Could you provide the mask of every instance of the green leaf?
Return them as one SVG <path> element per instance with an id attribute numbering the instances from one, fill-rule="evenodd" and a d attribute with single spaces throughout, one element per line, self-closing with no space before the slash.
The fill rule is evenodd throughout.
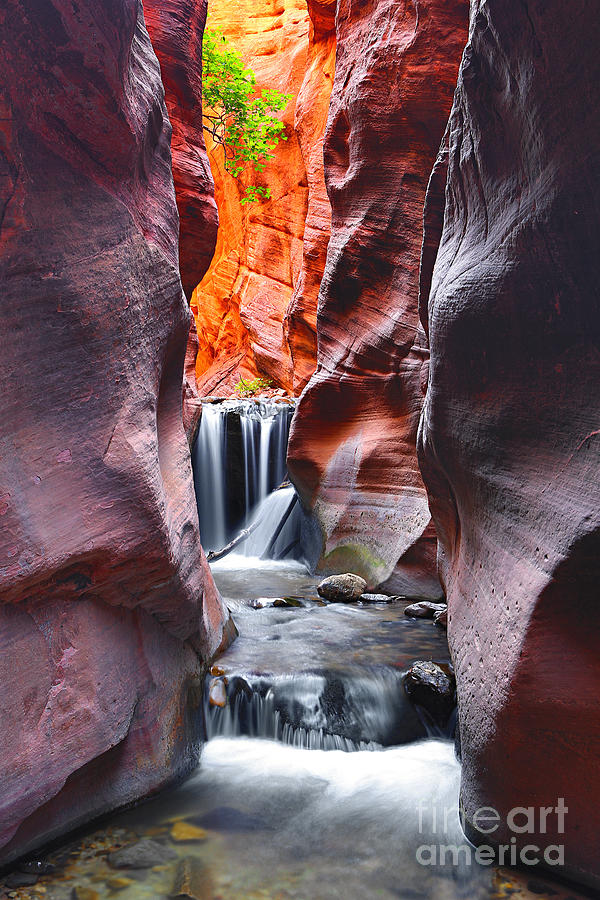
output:
<path id="1" fill-rule="evenodd" d="M 249 165 L 260 174 L 274 156 L 273 152 L 280 140 L 287 140 L 284 124 L 277 116 L 286 106 L 293 95 L 266 88 L 257 93 L 255 73 L 250 69 L 245 68 L 240 55 L 228 46 L 226 38 L 220 30 L 207 29 L 204 34 L 203 51 L 203 127 L 223 149 L 226 171 L 237 179 Z M 270 190 L 257 186 L 246 187 L 242 204 L 258 201 L 270 197 Z"/>

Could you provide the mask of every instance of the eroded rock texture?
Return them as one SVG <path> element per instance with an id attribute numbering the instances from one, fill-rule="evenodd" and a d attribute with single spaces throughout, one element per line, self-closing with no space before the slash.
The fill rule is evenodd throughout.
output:
<path id="1" fill-rule="evenodd" d="M 300 402 L 291 437 L 289 459 L 291 474 L 305 504 L 314 510 L 323 531 L 322 569 L 357 572 L 365 577 L 371 587 L 384 583 L 395 592 L 430 597 L 441 593 L 435 570 L 435 539 L 416 457 L 416 432 L 422 401 L 422 372 L 427 353 L 418 318 L 418 277 L 423 205 L 427 183 L 446 124 L 467 29 L 467 3 L 431 0 L 417 5 L 407 0 L 372 0 L 362 3 L 339 0 L 337 7 L 337 55 L 334 85 L 325 140 L 325 175 L 332 211 L 332 232 L 319 301 L 318 326 L 318 368 Z"/>
<path id="2" fill-rule="evenodd" d="M 215 181 L 221 223 L 214 260 L 192 300 L 200 343 L 197 367 L 199 390 L 204 394 L 229 395 L 240 376 L 251 378 L 260 373 L 290 392 L 299 391 L 314 369 L 316 348 L 315 326 L 317 298 L 329 234 L 329 205 L 323 186 L 322 141 L 333 76 L 334 54 L 333 23 L 320 13 L 316 25 L 311 24 L 305 0 L 260 1 L 213 0 L 210 9 L 210 27 L 219 27 L 257 75 L 258 87 L 271 87 L 293 96 L 281 116 L 285 123 L 287 140 L 278 145 L 274 158 L 261 176 L 249 171 L 245 183 L 269 186 L 271 200 L 240 206 L 245 187 L 224 172 L 222 148 L 210 147 L 210 159 Z"/>
<path id="3" fill-rule="evenodd" d="M 517 4 L 472 2 L 471 38 L 465 54 L 448 132 L 446 211 L 440 230 L 439 169 L 431 193 L 432 222 L 423 274 L 423 315 L 430 334 L 431 368 L 420 438 L 423 470 L 442 549 L 441 564 L 449 602 L 448 630 L 457 676 L 463 756 L 462 796 L 468 816 L 490 804 L 505 817 L 512 807 L 536 807 L 533 833 L 515 834 L 502 825 L 491 837 L 504 842 L 514 835 L 520 844 L 564 845 L 568 874 L 599 883 L 600 728 L 597 589 L 600 578 L 600 434 L 599 430 L 600 336 L 598 233 L 600 229 L 599 145 L 600 22 L 595 3 L 528 0 Z M 561 796 L 568 808 L 564 834 L 554 811 L 540 829 L 539 807 L 556 807 Z M 432 276 L 432 247 L 442 231 Z"/>
<path id="4" fill-rule="evenodd" d="M 181 388 L 189 315 L 178 272 L 176 211 L 169 147 L 170 132 L 157 63 L 137 0 L 82 0 L 78 3 L 7 0 L 0 13 L 0 321 L 2 340 L 0 375 L 0 674 L 3 696 L 0 712 L 0 858 L 3 862 L 93 816 L 144 795 L 190 770 L 196 757 L 197 733 L 189 697 L 195 693 L 202 659 L 213 655 L 223 640 L 224 612 L 200 548 L 188 449 L 181 421 Z"/>
<path id="5" fill-rule="evenodd" d="M 160 65 L 168 113 L 172 128 L 171 151 L 176 198 L 180 219 L 179 254 L 181 280 L 188 299 L 209 267 L 215 248 L 218 224 L 218 216 L 214 194 L 214 184 L 206 151 L 202 123 L 202 41 L 207 9 L 207 0 L 144 0 L 144 11 L 147 28 Z"/>
<path id="6" fill-rule="evenodd" d="M 214 194 L 214 185 L 204 140 L 202 120 L 202 42 L 208 0 L 143 0 L 145 22 L 156 54 L 159 60 L 169 118 L 172 128 L 171 148 L 173 176 L 180 222 L 179 235 L 179 259 L 181 280 L 188 299 L 208 269 L 216 247 L 218 215 Z M 196 384 L 196 360 L 199 349 L 195 321 L 192 317 L 184 373 L 184 424 L 191 444 L 199 422 L 201 409 Z"/>

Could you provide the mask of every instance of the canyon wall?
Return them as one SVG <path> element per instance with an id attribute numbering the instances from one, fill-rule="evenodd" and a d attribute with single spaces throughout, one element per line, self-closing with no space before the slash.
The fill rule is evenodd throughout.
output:
<path id="1" fill-rule="evenodd" d="M 326 184 L 332 207 L 332 232 L 319 300 L 318 323 L 318 368 L 300 401 L 292 432 L 289 451 L 289 471 L 306 507 L 314 511 L 323 532 L 322 570 L 351 570 L 364 576 L 372 587 L 383 583 L 394 592 L 434 598 L 442 592 L 436 574 L 436 543 L 416 456 L 416 433 L 422 403 L 427 350 L 418 315 L 418 279 L 423 207 L 427 184 L 449 114 L 460 59 L 467 35 L 468 3 L 451 0 L 428 0 L 417 5 L 407 0 L 371 0 L 361 3 L 337 0 L 335 79 L 324 146 Z"/>
<path id="2" fill-rule="evenodd" d="M 231 395 L 240 377 L 253 378 L 259 373 L 290 393 L 298 393 L 314 370 L 316 347 L 316 303 L 329 235 L 330 213 L 323 180 L 322 143 L 333 76 L 335 48 L 333 15 L 326 15 L 328 4 L 309 4 L 314 23 L 309 17 L 306 0 L 243 0 L 212 0 L 209 26 L 219 28 L 256 74 L 258 87 L 275 89 L 293 96 L 282 115 L 287 140 L 280 142 L 264 173 L 258 175 L 251 170 L 238 182 L 224 171 L 222 147 L 208 144 L 221 223 L 213 263 L 191 300 L 200 341 L 197 362 L 198 387 L 202 394 Z M 270 200 L 241 205 L 246 184 L 260 184 L 271 189 Z"/>
<path id="3" fill-rule="evenodd" d="M 598 105 L 600 21 L 594 1 L 526 0 L 516 5 L 479 0 L 471 5 L 471 30 L 449 125 L 447 149 L 441 154 L 428 198 L 422 282 L 422 316 L 430 338 L 431 368 L 420 433 L 422 467 L 441 544 L 440 562 L 449 602 L 448 632 L 457 676 L 463 765 L 462 797 L 468 819 L 483 806 L 494 806 L 503 818 L 497 830 L 479 840 L 564 846 L 566 867 L 555 872 L 600 885 L 597 836 L 600 831 L 600 724 L 597 590 L 600 579 L 600 331 L 598 234 L 600 230 L 600 109 Z M 513 807 L 535 807 L 535 822 L 529 833 L 510 831 L 505 818 Z M 560 797 L 568 809 L 563 830 L 556 811 Z M 540 807 L 551 808 L 544 828 L 539 816 Z M 445 219 L 440 218 L 445 186 Z"/>
<path id="4" fill-rule="evenodd" d="M 0 374 L 0 632 L 3 699 L 0 715 L 0 862 L 6 861 L 102 812 L 136 799 L 189 772 L 197 758 L 200 667 L 226 639 L 230 627 L 200 547 L 188 448 L 181 420 L 182 375 L 190 316 L 178 274 L 177 217 L 171 170 L 170 133 L 158 66 L 137 0 L 7 1 L 0 12 L 0 311 L 3 340 Z"/>
<path id="5" fill-rule="evenodd" d="M 172 129 L 171 145 L 172 167 L 179 218 L 179 261 L 182 284 L 188 300 L 208 269 L 215 250 L 219 220 L 214 194 L 214 184 L 205 145 L 202 120 L 202 42 L 207 10 L 207 0 L 143 0 L 146 25 L 160 65 L 167 109 Z M 195 319 L 191 316 L 184 372 L 184 391 L 183 408 L 185 429 L 192 444 L 202 410 L 196 384 L 196 364 L 198 341 Z"/>

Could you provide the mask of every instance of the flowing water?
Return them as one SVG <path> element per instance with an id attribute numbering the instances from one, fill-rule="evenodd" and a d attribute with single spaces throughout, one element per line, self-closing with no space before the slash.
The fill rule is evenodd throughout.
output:
<path id="1" fill-rule="evenodd" d="M 346 605 L 324 603 L 315 592 L 318 581 L 299 560 L 306 556 L 306 523 L 292 487 L 275 490 L 284 478 L 289 409 L 281 404 L 206 404 L 193 456 L 204 546 L 220 548 L 253 520 L 260 522 L 246 542 L 212 565 L 215 580 L 236 621 L 240 636 L 207 674 L 201 714 L 206 738 L 198 771 L 190 780 L 80 836 L 47 857 L 57 868 L 32 888 L 0 893 L 0 897 L 58 900 L 187 900 L 395 900 L 495 900 L 568 895 L 561 889 L 527 891 L 527 877 L 476 864 L 459 822 L 458 801 L 460 770 L 451 738 L 454 721 L 435 722 L 409 703 L 401 683 L 406 670 L 417 658 L 450 665 L 445 634 L 428 621 L 406 618 L 404 601 Z M 143 839 L 153 839 L 171 857 L 145 869 L 113 869 L 108 852 Z M 442 846 L 449 848 L 442 863 L 425 864 Z"/>

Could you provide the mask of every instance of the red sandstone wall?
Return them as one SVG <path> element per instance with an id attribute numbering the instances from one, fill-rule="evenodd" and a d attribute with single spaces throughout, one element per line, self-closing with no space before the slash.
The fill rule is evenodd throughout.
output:
<path id="1" fill-rule="evenodd" d="M 200 548 L 188 449 L 181 421 L 181 383 L 190 316 L 180 285 L 177 254 L 177 218 L 171 171 L 170 134 L 157 63 L 136 0 L 81 0 L 77 3 L 10 0 L 0 13 L 0 320 L 3 338 L 0 371 L 0 620 L 3 752 L 0 756 L 0 862 L 119 804 L 134 800 L 191 769 L 198 735 L 185 725 L 189 699 L 198 683 L 201 658 L 212 656 L 223 639 L 224 611 Z"/>
<path id="2" fill-rule="evenodd" d="M 218 225 L 218 215 L 214 194 L 214 184 L 206 151 L 202 122 L 202 42 L 208 0 L 143 0 L 146 25 L 160 64 L 167 108 L 172 128 L 171 149 L 174 184 L 180 223 L 179 232 L 179 257 L 180 273 L 185 293 L 189 299 L 209 267 L 215 250 Z M 200 420 L 201 408 L 196 386 L 196 361 L 198 350 L 198 340 L 195 323 L 192 318 L 185 361 L 183 408 L 185 428 L 191 443 Z"/>
<path id="3" fill-rule="evenodd" d="M 432 0 L 417 5 L 403 0 L 371 0 L 361 3 L 339 0 L 337 7 L 337 55 L 334 85 L 325 140 L 325 176 L 332 209 L 332 233 L 320 295 L 317 328 L 319 337 L 318 368 L 300 402 L 294 422 L 289 451 L 289 470 L 305 504 L 315 512 L 323 531 L 322 569 L 359 571 L 372 586 L 384 583 L 394 591 L 423 596 L 439 596 L 440 588 L 435 572 L 435 543 L 426 496 L 416 460 L 416 433 L 423 396 L 423 368 L 428 356 L 418 318 L 418 279 L 423 207 L 427 183 L 446 124 L 467 29 L 468 3 Z"/>
<path id="4" fill-rule="evenodd" d="M 423 318 L 430 335 L 431 367 L 420 435 L 422 467 L 441 544 L 441 565 L 449 603 L 449 637 L 457 675 L 463 755 L 462 796 L 468 818 L 481 806 L 494 806 L 504 817 L 512 807 L 555 807 L 560 796 L 568 808 L 565 833 L 559 832 L 557 815 L 549 816 L 547 830 L 515 835 L 505 824 L 492 836 L 501 842 L 565 846 L 566 874 L 600 884 L 597 836 L 600 831 L 600 729 L 597 590 L 600 579 L 600 408 L 600 310 L 598 305 L 600 206 L 597 152 L 600 141 L 600 110 L 596 97 L 600 76 L 600 24 L 595 3 L 584 0 L 503 4 L 481 0 L 472 4 L 471 34 L 462 66 L 448 134 L 449 146 L 430 191 L 422 285 Z M 444 221 L 439 216 L 448 171 Z"/>
<path id="5" fill-rule="evenodd" d="M 319 23 L 316 29 L 311 26 L 305 0 L 246 0 L 240 3 L 229 0 L 213 0 L 210 9 L 210 25 L 221 29 L 257 75 L 258 87 L 271 87 L 293 96 L 282 116 L 288 140 L 280 143 L 263 176 L 248 175 L 248 183 L 261 183 L 271 188 L 271 200 L 241 207 L 242 187 L 223 171 L 222 149 L 209 147 L 221 223 L 213 263 L 192 299 L 200 342 L 197 366 L 200 393 L 230 395 L 240 376 L 251 377 L 262 374 L 290 392 L 298 391 L 315 368 L 315 310 L 329 232 L 329 208 L 324 192 L 320 149 L 333 73 L 334 43 L 332 28 Z M 308 216 L 308 242 L 303 244 Z"/>

